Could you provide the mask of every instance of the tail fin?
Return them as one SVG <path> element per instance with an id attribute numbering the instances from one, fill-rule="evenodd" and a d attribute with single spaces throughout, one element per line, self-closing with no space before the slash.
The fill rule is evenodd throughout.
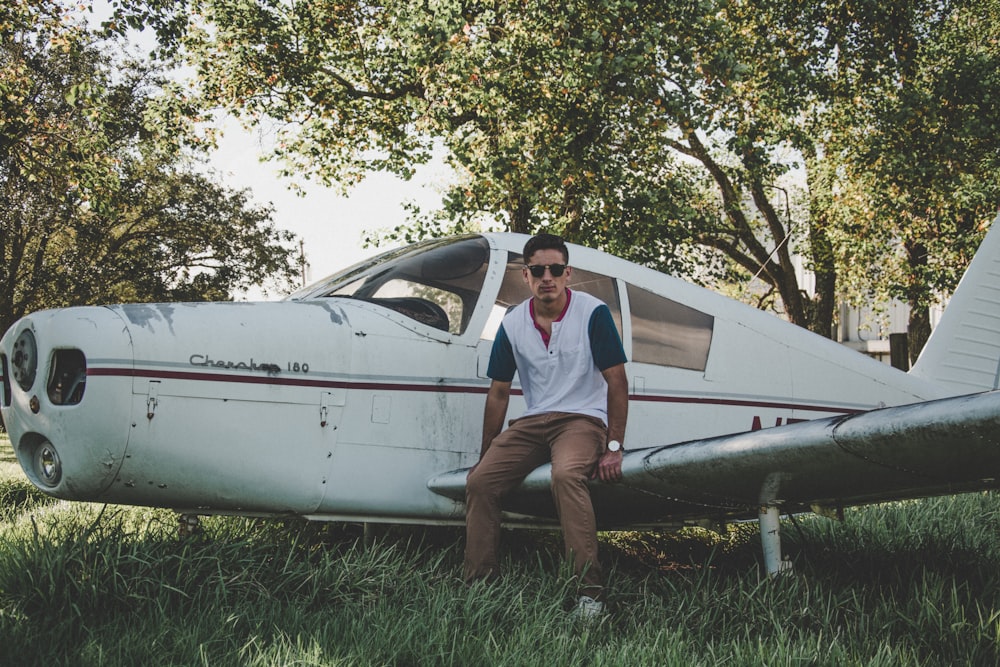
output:
<path id="1" fill-rule="evenodd" d="M 940 383 L 958 395 L 1000 388 L 1000 224 L 998 215 L 983 241 L 913 368 L 911 374 Z"/>

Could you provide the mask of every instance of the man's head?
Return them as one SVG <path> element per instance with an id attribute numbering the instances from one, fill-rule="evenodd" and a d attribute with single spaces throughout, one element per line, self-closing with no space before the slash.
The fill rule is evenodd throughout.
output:
<path id="1" fill-rule="evenodd" d="M 568 249 L 562 237 L 550 234 L 540 234 L 531 238 L 525 245 L 523 253 L 525 264 L 523 271 L 524 279 L 536 300 L 543 303 L 561 303 L 565 296 L 565 290 L 572 272 L 568 265 Z"/>
<path id="2" fill-rule="evenodd" d="M 532 256 L 537 250 L 557 250 L 561 252 L 562 256 L 562 263 L 568 264 L 568 248 L 563 238 L 557 235 L 545 233 L 541 233 L 530 238 L 526 243 L 523 250 L 523 257 L 526 264 L 531 264 Z"/>

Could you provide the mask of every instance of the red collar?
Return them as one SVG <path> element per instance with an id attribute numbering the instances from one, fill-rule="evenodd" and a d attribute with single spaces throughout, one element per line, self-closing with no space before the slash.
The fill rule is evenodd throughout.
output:
<path id="1" fill-rule="evenodd" d="M 538 324 L 535 318 L 534 300 L 533 297 L 529 304 L 529 310 L 532 321 L 536 329 L 541 335 L 543 342 L 547 348 L 551 339 L 551 335 L 540 326 Z M 558 322 L 562 320 L 569 308 L 571 297 L 571 291 L 568 287 L 566 290 L 567 299 L 563 309 L 554 322 Z"/>

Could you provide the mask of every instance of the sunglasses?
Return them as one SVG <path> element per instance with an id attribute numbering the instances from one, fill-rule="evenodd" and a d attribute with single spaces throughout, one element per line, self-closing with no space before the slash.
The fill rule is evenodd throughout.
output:
<path id="1" fill-rule="evenodd" d="M 526 267 L 534 278 L 540 278 L 544 276 L 546 269 L 548 269 L 553 277 L 558 277 L 562 276 L 567 266 L 566 264 L 551 264 L 547 265 L 526 265 Z"/>

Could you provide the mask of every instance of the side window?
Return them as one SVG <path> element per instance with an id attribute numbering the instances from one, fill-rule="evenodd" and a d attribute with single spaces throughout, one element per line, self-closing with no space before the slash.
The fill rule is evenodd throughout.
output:
<path id="1" fill-rule="evenodd" d="M 706 367 L 714 326 L 714 317 L 643 289 L 628 285 L 627 290 L 630 307 L 633 339 L 632 361 L 703 371 Z"/>
<path id="2" fill-rule="evenodd" d="M 622 335 L 622 319 L 620 301 L 614 280 L 605 275 L 594 273 L 580 269 L 574 268 L 569 286 L 572 289 L 588 293 L 598 298 L 608 305 L 620 337 Z"/>
<path id="3" fill-rule="evenodd" d="M 504 278 L 490 317 L 481 337 L 486 340 L 493 340 L 503 318 L 508 310 L 531 296 L 531 293 L 523 279 L 522 272 L 523 262 L 521 253 L 509 253 Z M 591 294 L 602 300 L 608 305 L 620 335 L 622 331 L 622 320 L 620 302 L 614 280 L 604 275 L 573 267 L 571 261 L 572 275 L 568 285 L 570 289 Z"/>

